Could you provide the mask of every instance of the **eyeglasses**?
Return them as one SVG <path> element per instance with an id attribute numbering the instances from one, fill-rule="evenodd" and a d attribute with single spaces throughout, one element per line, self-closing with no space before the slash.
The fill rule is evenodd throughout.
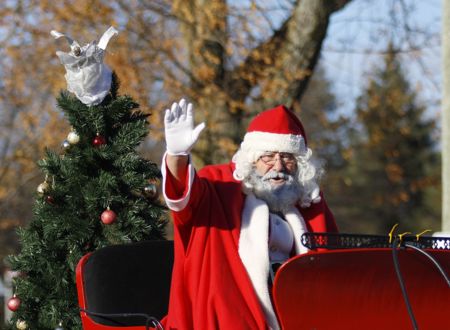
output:
<path id="1" fill-rule="evenodd" d="M 295 156 L 291 153 L 279 152 L 272 152 L 270 153 L 266 153 L 262 155 L 259 159 L 265 164 L 269 166 L 271 166 L 275 165 L 276 161 L 279 160 L 285 165 L 287 166 L 291 166 L 295 164 L 296 164 L 296 160 Z M 275 156 L 279 156 L 278 158 Z"/>

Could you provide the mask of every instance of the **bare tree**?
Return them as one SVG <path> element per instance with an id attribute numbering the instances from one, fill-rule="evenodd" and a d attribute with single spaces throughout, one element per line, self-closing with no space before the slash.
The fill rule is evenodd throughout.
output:
<path id="1" fill-rule="evenodd" d="M 174 12 L 180 19 L 186 54 L 189 60 L 188 67 L 191 96 L 197 103 L 210 129 L 204 135 L 197 153 L 204 164 L 226 159 L 234 151 L 242 136 L 247 118 L 261 110 L 282 103 L 293 107 L 299 102 L 317 62 L 322 44 L 325 37 L 331 14 L 342 8 L 348 1 L 329 1 L 313 0 L 295 1 L 290 7 L 289 15 L 264 38 L 252 35 L 248 30 L 243 44 L 238 44 L 233 36 L 234 31 L 230 25 L 231 17 L 239 17 L 237 10 L 222 0 L 209 1 L 193 0 L 191 1 L 175 1 Z M 228 49 L 239 50 L 242 54 L 237 56 Z"/>
<path id="2" fill-rule="evenodd" d="M 280 103 L 296 107 L 315 67 L 328 26 L 331 15 L 345 6 L 350 0 L 255 1 L 229 2 L 222 0 L 131 1 L 119 0 L 76 1 L 25 0 L 0 3 L 0 75 L 1 83 L 0 102 L 2 124 L 0 134 L 0 193 L 1 233 L 25 222 L 31 217 L 30 205 L 37 185 L 44 180 L 36 169 L 36 161 L 42 156 L 45 146 L 58 151 L 70 128 L 55 106 L 55 97 L 60 89 L 65 89 L 64 70 L 55 54 L 56 49 L 68 51 L 68 45 L 50 37 L 49 32 L 54 29 L 67 34 L 84 44 L 93 40 L 111 24 L 120 30 L 119 36 L 110 43 L 105 60 L 116 72 L 121 82 L 121 93 L 129 94 L 141 104 L 141 108 L 151 113 L 152 132 L 148 142 L 153 145 L 162 138 L 161 114 L 171 101 L 184 97 L 195 103 L 199 120 L 207 120 L 208 128 L 196 153 L 196 161 L 202 164 L 225 160 L 237 149 L 247 119 L 267 107 Z"/>

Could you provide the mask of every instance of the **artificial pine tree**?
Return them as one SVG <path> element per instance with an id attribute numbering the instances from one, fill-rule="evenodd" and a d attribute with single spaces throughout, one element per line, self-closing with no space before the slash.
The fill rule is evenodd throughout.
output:
<path id="1" fill-rule="evenodd" d="M 351 168 L 352 172 L 355 204 L 360 206 L 361 212 L 360 217 L 376 222 L 380 232 L 386 233 L 396 223 L 400 223 L 401 227 L 408 230 L 421 229 L 424 224 L 417 221 L 417 216 L 425 206 L 425 190 L 432 184 L 431 169 L 437 162 L 432 136 L 434 127 L 433 122 L 424 118 L 425 107 L 418 104 L 416 93 L 411 89 L 403 71 L 396 53 L 391 45 L 385 59 L 384 66 L 376 72 L 367 89 L 358 101 L 357 112 L 358 118 L 363 130 L 362 138 L 356 144 L 354 150 L 355 157 Z"/>
<path id="2" fill-rule="evenodd" d="M 57 102 L 73 129 L 64 142 L 62 152 L 47 151 L 44 159 L 38 162 L 46 180 L 38 186 L 33 217 L 29 226 L 18 230 L 22 248 L 19 254 L 9 258 L 10 267 L 19 273 L 14 280 L 14 297 L 7 305 L 14 311 L 10 326 L 13 329 L 81 329 L 75 282 L 75 268 L 80 258 L 86 253 L 108 245 L 163 238 L 166 221 L 163 216 L 164 208 L 158 201 L 155 182 L 161 175 L 156 165 L 140 157 L 136 148 L 149 133 L 148 115 L 138 110 L 138 105 L 130 96 L 118 96 L 118 80 L 113 74 L 109 92 L 101 101 L 88 105 L 67 91 L 61 92 Z"/>

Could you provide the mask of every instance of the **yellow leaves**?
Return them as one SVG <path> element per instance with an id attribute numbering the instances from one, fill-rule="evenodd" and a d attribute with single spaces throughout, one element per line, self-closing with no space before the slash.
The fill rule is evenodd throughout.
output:
<path id="1" fill-rule="evenodd" d="M 54 116 L 50 116 L 48 120 L 42 128 L 40 136 L 44 143 L 43 144 L 48 147 L 53 149 L 60 148 L 62 142 L 66 137 L 70 129 L 68 122 L 57 115 L 52 115 Z"/>
<path id="2" fill-rule="evenodd" d="M 39 4 L 44 12 L 53 14 L 54 24 L 57 24 L 59 28 L 67 27 L 67 24 L 60 24 L 64 22 L 70 22 L 70 24 L 76 27 L 77 32 L 88 31 L 89 22 L 92 28 L 93 22 L 99 25 L 106 25 L 112 23 L 112 16 L 114 12 L 112 6 L 103 4 L 102 1 L 80 0 L 73 2 L 43 1 Z"/>
<path id="3" fill-rule="evenodd" d="M 205 44 L 198 44 L 197 50 L 196 48 L 195 50 L 196 54 L 202 57 L 202 65 L 208 65 L 214 67 L 216 67 L 220 65 L 222 60 L 220 56 L 220 52 L 218 48 L 220 46 L 216 44 L 214 45 L 209 45 L 207 48 Z"/>
<path id="4" fill-rule="evenodd" d="M 394 110 L 395 109 L 401 110 L 399 109 L 401 108 L 396 105 L 404 103 L 405 95 L 403 91 L 398 88 L 391 88 L 387 94 L 387 96 L 386 101 L 388 105 L 393 106 Z"/>
<path id="5" fill-rule="evenodd" d="M 345 177 L 343 180 L 344 184 L 349 187 L 353 185 L 353 181 L 351 177 Z"/>
<path id="6" fill-rule="evenodd" d="M 382 103 L 382 102 L 381 98 L 379 94 L 373 93 L 375 94 L 371 94 L 369 100 L 368 98 L 367 107 L 370 108 L 375 108 L 379 107 Z"/>
<path id="7" fill-rule="evenodd" d="M 411 182 L 409 187 L 410 191 L 414 193 L 425 189 L 428 187 L 435 186 L 440 183 L 440 180 L 432 177 L 425 177 L 418 179 Z"/>
<path id="8" fill-rule="evenodd" d="M 403 191 L 401 191 L 394 199 L 395 204 L 405 203 L 409 201 L 410 200 L 410 196 L 407 192 Z"/>
<path id="9" fill-rule="evenodd" d="M 0 224 L 0 231 L 4 231 L 9 230 L 15 228 L 21 224 L 21 221 L 17 219 L 13 219 L 7 218 L 5 219 L 1 219 Z M 0 197 L 1 199 L 1 194 Z"/>
<path id="10" fill-rule="evenodd" d="M 387 158 L 396 158 L 400 156 L 400 151 L 397 149 L 386 149 L 384 153 Z"/>
<path id="11" fill-rule="evenodd" d="M 408 192 L 404 191 L 393 191 L 395 192 L 376 193 L 373 197 L 373 206 L 380 208 L 386 207 L 389 205 L 398 206 L 402 204 L 406 203 L 410 200 L 410 196 Z"/>
<path id="12" fill-rule="evenodd" d="M 180 17 L 181 18 L 182 17 L 185 22 L 189 22 L 190 23 L 194 22 L 194 5 L 195 1 L 191 0 L 173 0 L 171 8 L 173 13 Z"/>
<path id="13" fill-rule="evenodd" d="M 392 163 L 391 164 L 387 164 L 385 168 L 385 171 L 391 183 L 400 183 L 404 178 L 404 171 L 401 166 L 397 165 L 399 164 Z"/>
<path id="14" fill-rule="evenodd" d="M 343 160 L 350 161 L 354 156 L 354 150 L 350 148 L 349 148 L 342 150 L 342 157 L 345 159 Z"/>
<path id="15" fill-rule="evenodd" d="M 0 200 L 4 199 L 4 198 L 8 195 L 9 191 L 5 186 L 1 185 L 0 186 Z M 0 223 L 2 222 L 1 220 Z"/>
<path id="16" fill-rule="evenodd" d="M 292 80 L 300 80 L 312 73 L 291 67 L 292 58 L 288 56 L 279 60 L 275 60 L 282 43 L 277 41 L 255 50 L 255 46 L 266 40 L 270 40 L 272 32 L 269 20 L 262 14 L 264 5 L 252 0 L 245 13 L 233 12 L 232 18 L 228 9 L 229 2 L 222 0 L 181 0 L 154 2 L 146 1 L 94 1 L 90 0 L 62 1 L 43 0 L 27 2 L 23 12 L 10 11 L 4 15 L 15 15 L 14 20 L 20 23 L 20 38 L 7 42 L 7 60 L 2 62 L 9 68 L 2 68 L 8 89 L 8 101 L 12 103 L 11 109 L 19 109 L 24 112 L 16 124 L 17 140 L 21 141 L 18 149 L 21 161 L 37 159 L 43 146 L 58 147 L 67 134 L 69 128 L 55 108 L 55 97 L 60 89 L 65 89 L 64 69 L 55 55 L 56 49 L 66 51 L 70 48 L 64 40 L 55 41 L 49 34 L 50 30 L 55 29 L 67 34 L 83 44 L 99 37 L 106 27 L 118 22 L 119 36 L 111 41 L 104 60 L 117 74 L 121 82 L 120 93 L 130 95 L 139 102 L 144 111 L 151 110 L 154 115 L 150 117 L 152 124 L 151 139 L 162 139 L 161 113 L 172 101 L 184 96 L 195 103 L 199 116 L 210 117 L 208 124 L 213 144 L 217 136 L 217 145 L 227 153 L 235 147 L 232 138 L 223 135 L 231 134 L 223 123 L 233 126 L 231 122 L 241 112 L 248 112 L 252 96 L 242 89 L 253 87 L 257 97 L 267 97 L 276 102 L 282 99 L 282 94 L 289 88 Z M 232 71 L 234 66 L 239 66 L 250 53 L 252 57 L 251 64 L 241 70 Z M 230 81 L 222 81 L 224 70 L 228 70 Z M 227 18 L 237 26 L 226 26 Z M 25 16 L 34 18 L 32 24 L 26 20 Z M 232 85 L 236 80 L 238 87 Z"/>
<path id="17" fill-rule="evenodd" d="M 199 80 L 205 83 L 211 83 L 211 81 L 213 81 L 215 77 L 215 70 L 209 66 L 205 64 L 202 65 L 197 67 L 196 74 Z"/>
<path id="18" fill-rule="evenodd" d="M 410 135 L 411 133 L 411 127 L 405 126 L 404 127 L 400 127 L 399 131 L 401 135 L 406 136 Z"/>
<path id="19" fill-rule="evenodd" d="M 381 141 L 385 138 L 384 132 L 380 129 L 375 129 L 371 132 L 370 137 L 370 144 L 373 145 L 379 145 Z"/>
<path id="20" fill-rule="evenodd" d="M 244 102 L 238 101 L 231 99 L 227 99 L 230 113 L 234 114 L 238 112 L 238 110 L 246 109 L 246 106 Z"/>
<path id="21" fill-rule="evenodd" d="M 218 141 L 218 145 L 220 149 L 225 155 L 230 155 L 237 151 L 235 150 L 237 149 L 236 145 L 231 139 L 227 138 L 223 138 Z"/>

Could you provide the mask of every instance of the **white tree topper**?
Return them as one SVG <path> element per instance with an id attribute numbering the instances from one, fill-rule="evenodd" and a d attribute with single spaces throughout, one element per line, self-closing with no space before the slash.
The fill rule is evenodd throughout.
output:
<path id="1" fill-rule="evenodd" d="M 68 52 L 57 51 L 56 53 L 66 70 L 65 76 L 67 83 L 67 88 L 70 92 L 74 93 L 81 102 L 89 106 L 96 105 L 101 103 L 110 90 L 112 78 L 112 72 L 103 61 L 105 50 L 109 41 L 114 35 L 119 33 L 114 27 L 110 27 L 102 36 L 99 42 L 94 41 L 81 47 L 78 42 L 67 36 L 54 30 L 51 31 L 51 35 L 56 39 L 64 37 L 68 42 L 72 51 Z"/>

